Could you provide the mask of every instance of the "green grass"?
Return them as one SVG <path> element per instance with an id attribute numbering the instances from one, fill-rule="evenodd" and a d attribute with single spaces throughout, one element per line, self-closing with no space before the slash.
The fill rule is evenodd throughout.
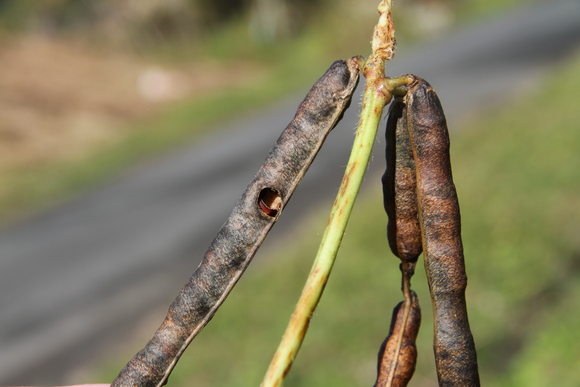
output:
<path id="1" fill-rule="evenodd" d="M 524 99 L 488 112 L 452 134 L 452 163 L 461 206 L 466 262 L 469 277 L 468 302 L 472 327 L 478 351 L 482 384 L 486 386 L 580 386 L 577 328 L 580 312 L 580 174 L 578 92 L 580 88 L 580 57 L 539 85 L 535 92 Z M 379 184 L 377 180 L 373 191 L 364 195 L 356 206 L 333 273 L 300 353 L 287 381 L 286 386 L 370 386 L 374 381 L 377 350 L 388 330 L 392 308 L 402 299 L 399 288 L 398 260 L 389 253 L 385 235 L 386 217 L 383 212 Z M 258 262 L 242 280 L 213 320 L 188 349 L 170 379 L 169 386 L 255 386 L 259 384 L 300 292 L 318 245 L 330 207 L 324 208 L 273 248 L 258 255 Z M 421 266 L 412 283 L 422 303 L 423 321 L 418 343 L 420 364 L 410 386 L 436 386 L 431 345 L 432 335 L 431 310 L 424 272 Z M 91 380 L 111 380 L 127 359 L 139 348 L 139 344 L 116 359 L 109 358 L 106 372 Z"/>
<path id="2" fill-rule="evenodd" d="M 455 12 L 458 18 L 469 21 L 475 19 L 484 17 L 503 12 L 510 9 L 519 4 L 526 3 L 524 2 L 530 3 L 536 0 L 471 0 L 469 1 L 461 1 L 455 3 Z"/>
<path id="3" fill-rule="evenodd" d="M 469 270 L 471 274 L 470 293 L 473 312 L 473 326 L 477 335 L 486 384 L 502 386 L 540 386 L 551 385 L 572 386 L 580 383 L 576 370 L 580 363 L 578 356 L 569 356 L 577 349 L 571 327 L 577 324 L 580 313 L 579 293 L 580 279 L 580 181 L 578 169 L 580 165 L 578 119 L 577 103 L 580 84 L 580 60 L 539 88 L 536 95 L 482 121 L 459 138 L 455 167 L 458 190 L 463 203 L 464 233 Z"/>

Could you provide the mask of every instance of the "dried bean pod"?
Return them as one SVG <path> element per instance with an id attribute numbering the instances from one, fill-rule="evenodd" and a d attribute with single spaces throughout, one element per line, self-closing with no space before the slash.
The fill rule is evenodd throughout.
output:
<path id="1" fill-rule="evenodd" d="M 164 385 L 177 361 L 190 342 L 209 321 L 243 273 L 316 155 L 327 135 L 336 124 L 349 103 L 358 79 L 359 56 L 348 60 L 336 61 L 314 85 L 298 108 L 295 116 L 269 153 L 264 163 L 210 246 L 199 266 L 172 304 L 163 323 L 143 349 L 134 356 L 112 383 L 112 387 L 130 386 L 149 387 Z"/>
<path id="2" fill-rule="evenodd" d="M 417 353 L 415 343 L 421 320 L 421 314 L 417 296 L 413 291 L 409 291 L 411 296 L 408 301 L 404 301 L 398 304 L 393 313 L 389 335 L 383 343 L 379 352 L 378 376 L 374 387 L 406 387 L 414 372 L 416 363 Z"/>
<path id="3" fill-rule="evenodd" d="M 460 229 L 460 218 L 458 200 L 452 177 L 449 153 L 449 137 L 445 117 L 439 99 L 431 86 L 424 80 L 417 78 L 409 87 L 405 99 L 410 113 L 408 117 L 411 141 L 415 160 L 417 180 L 417 191 L 425 264 L 434 311 L 435 327 L 434 348 L 439 382 L 439 386 L 480 386 L 475 346 L 469 325 L 465 297 L 465 290 L 467 283 Z"/>
<path id="4" fill-rule="evenodd" d="M 386 156 L 387 168 L 382 178 L 384 201 L 384 206 L 388 216 L 387 234 L 390 247 L 393 253 L 403 261 L 416 262 L 422 251 L 421 233 L 418 216 L 416 186 L 415 164 L 410 143 L 407 115 L 408 110 L 403 97 L 398 97 L 391 103 L 386 128 Z"/>

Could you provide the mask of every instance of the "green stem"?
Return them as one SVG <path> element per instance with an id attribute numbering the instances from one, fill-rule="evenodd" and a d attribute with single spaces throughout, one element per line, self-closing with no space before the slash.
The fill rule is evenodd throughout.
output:
<path id="1" fill-rule="evenodd" d="M 262 387 L 274 387 L 281 386 L 303 341 L 312 315 L 319 301 L 334 263 L 349 218 L 361 185 L 369 160 L 384 107 L 391 100 L 393 90 L 409 83 L 410 77 L 386 78 L 384 74 L 385 62 L 393 57 L 395 45 L 394 28 L 391 16 L 391 0 L 383 0 L 379 5 L 379 21 L 374 30 L 372 44 L 373 53 L 364 64 L 360 63 L 366 82 L 360 119 L 352 150 L 338 194 L 333 205 L 324 235 L 312 268 L 297 305 L 292 315 L 286 330 L 263 380 Z"/>
<path id="2" fill-rule="evenodd" d="M 299 300 L 282 339 L 272 360 L 261 386 L 266 387 L 281 386 L 303 341 L 311 317 L 319 301 L 334 263 L 349 218 L 361 185 L 369 160 L 384 106 L 390 101 L 392 95 L 389 91 L 408 82 L 408 77 L 401 77 L 381 82 L 382 87 L 375 87 L 367 82 L 367 87 L 364 94 L 361 115 L 352 150 L 340 188 L 332 208 L 325 232 L 312 268 Z"/>

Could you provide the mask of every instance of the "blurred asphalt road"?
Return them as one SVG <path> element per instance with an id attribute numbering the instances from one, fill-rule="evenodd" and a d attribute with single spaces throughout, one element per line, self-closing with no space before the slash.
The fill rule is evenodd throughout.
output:
<path id="1" fill-rule="evenodd" d="M 293 97 L 263 111 L 237 118 L 201 141 L 185 145 L 171 154 L 138 165 L 91 192 L 83 193 L 73 200 L 2 231 L 0 236 L 0 384 L 60 384 L 68 371 L 106 350 L 111 342 L 128 336 L 147 311 L 170 302 L 197 266 L 207 247 L 284 127 L 290 121 L 302 95 Z M 388 64 L 387 73 L 394 76 L 404 73 L 414 73 L 428 80 L 438 92 L 451 126 L 482 107 L 500 103 L 513 95 L 532 88 L 542 73 L 580 48 L 580 0 L 551 0 L 532 4 L 489 21 L 431 40 L 407 50 L 403 42 L 394 60 Z M 358 96 L 341 123 L 332 133 L 265 244 L 286 232 L 307 209 L 321 204 L 313 199 L 326 198 L 329 209 L 346 164 L 357 119 Z M 367 186 L 379 187 L 375 177 L 383 167 L 383 144 L 377 147 Z"/>

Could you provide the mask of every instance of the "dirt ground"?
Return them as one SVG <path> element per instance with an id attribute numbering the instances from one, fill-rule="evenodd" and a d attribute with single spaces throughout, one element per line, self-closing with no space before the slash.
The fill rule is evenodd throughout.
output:
<path id="1" fill-rule="evenodd" d="M 144 59 L 122 53 L 101 52 L 78 44 L 40 36 L 5 37 L 0 37 L 0 170 L 34 166 L 35 164 L 79 158 L 118 138 L 130 127 L 129 122 L 154 114 L 167 105 L 179 99 L 198 96 L 206 91 L 246 82 L 258 72 L 249 64 L 237 64 L 235 75 L 222 64 L 208 63 L 176 64 L 163 66 Z"/>

